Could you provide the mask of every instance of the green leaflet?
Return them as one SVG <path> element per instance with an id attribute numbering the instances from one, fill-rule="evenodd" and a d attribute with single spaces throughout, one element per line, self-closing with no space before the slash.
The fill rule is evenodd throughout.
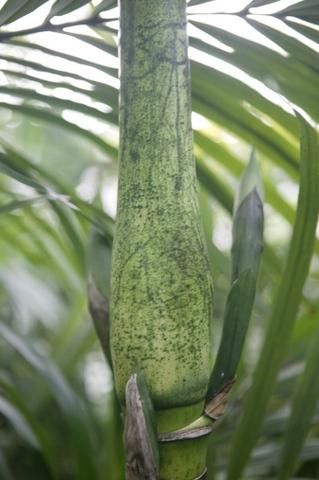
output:
<path id="1" fill-rule="evenodd" d="M 109 33 L 105 34 L 111 37 L 106 42 L 104 38 L 98 38 L 83 34 L 77 33 L 72 33 L 72 36 L 78 39 L 87 43 L 92 46 L 101 50 L 117 58 L 117 48 L 114 40 L 111 34 Z M 117 69 L 113 68 L 113 75 L 117 75 Z M 102 68 L 100 64 L 98 68 Z"/>
<path id="2" fill-rule="evenodd" d="M 55 200 L 75 211 L 101 231 L 108 239 L 111 242 L 113 235 L 113 220 L 101 209 L 82 200 L 63 180 L 39 165 L 34 163 L 0 138 L 0 143 L 4 148 L 6 153 L 0 153 L 0 167 L 4 173 L 21 182 L 32 187 L 49 199 L 52 205 Z"/>
<path id="3" fill-rule="evenodd" d="M 0 58 L 14 64 L 20 65 L 27 68 L 27 69 L 31 69 L 37 72 L 51 73 L 55 75 L 59 75 L 67 79 L 71 79 L 83 81 L 90 82 L 95 85 L 100 85 L 101 87 L 101 82 L 96 82 L 93 80 L 88 79 L 81 75 L 73 72 L 69 69 L 67 70 L 51 67 L 41 63 L 28 60 L 12 55 L 0 55 Z M 66 54 L 60 54 L 58 51 L 57 56 L 72 61 L 71 58 L 73 56 Z M 49 54 L 49 48 L 38 46 L 40 47 L 37 49 Z M 91 62 L 88 63 L 84 59 L 83 64 L 87 63 L 88 65 L 93 66 Z M 114 72 L 114 69 L 111 68 L 108 73 Z M 104 71 L 107 67 L 101 66 Z M 32 42 L 30 48 L 33 49 Z M 114 88 L 112 87 L 108 86 L 108 88 Z M 95 65 L 94 68 L 98 68 Z M 82 63 L 80 59 L 80 63 Z"/>
<path id="4" fill-rule="evenodd" d="M 190 0 L 188 4 L 188 6 L 192 6 L 208 2 L 210 0 Z"/>
<path id="5" fill-rule="evenodd" d="M 281 163 L 284 159 L 288 169 L 292 171 L 297 169 L 297 150 L 295 146 L 290 144 L 269 125 L 265 127 L 264 122 L 250 111 L 250 108 L 245 108 L 245 104 L 250 103 L 249 99 L 245 99 L 247 92 L 242 96 L 239 92 L 242 83 L 232 77 L 228 77 L 212 68 L 201 65 L 194 62 L 192 72 L 193 107 L 195 111 L 203 115 L 226 128 L 249 143 L 253 143 L 257 149 L 261 151 L 271 158 L 278 159 Z M 268 102 L 264 98 L 261 104 L 262 111 L 266 110 Z M 232 97 L 228 89 L 238 92 L 236 97 Z M 206 80 L 209 75 L 212 82 L 208 84 Z"/>
<path id="6" fill-rule="evenodd" d="M 267 5 L 268 4 L 273 3 L 273 0 L 252 0 L 252 1 L 249 6 L 251 8 L 255 8 Z"/>
<path id="7" fill-rule="evenodd" d="M 17 181 L 33 188 L 38 192 L 44 195 L 46 195 L 48 192 L 47 188 L 35 179 L 32 175 L 28 174 L 27 175 L 23 172 L 22 172 L 15 168 L 11 167 L 6 154 L 0 152 L 0 173 L 1 173 L 10 177 Z"/>
<path id="8" fill-rule="evenodd" d="M 83 271 L 84 248 L 83 243 L 79 229 L 74 225 L 74 220 L 70 215 L 70 207 L 68 199 L 62 197 L 64 196 L 49 191 L 49 188 L 42 181 L 38 181 L 32 173 L 25 170 L 25 166 L 23 167 L 24 171 L 22 171 L 11 161 L 6 154 L 0 152 L 0 173 L 3 173 L 20 182 L 33 188 L 47 200 L 58 217 L 73 246 L 78 258 L 82 271 Z M 7 211 L 11 208 L 19 208 L 19 206 L 25 206 L 33 202 L 35 198 L 14 202 L 10 205 L 6 205 L 1 208 Z M 38 197 L 35 199 L 39 199 L 42 197 Z M 9 166 L 11 162 L 12 167 Z"/>
<path id="9" fill-rule="evenodd" d="M 319 71 L 317 63 L 318 57 L 318 53 L 311 48 L 300 42 L 301 41 L 281 32 L 276 29 L 264 24 L 258 20 L 258 16 L 249 19 L 249 23 L 254 26 L 254 27 L 258 25 L 258 30 L 262 33 L 271 38 L 277 45 L 281 47 L 291 55 L 309 68 L 309 72 L 318 73 Z M 291 30 L 295 27 L 290 26 Z M 317 10 L 318 8 L 318 2 L 317 4 Z"/>
<path id="10" fill-rule="evenodd" d="M 190 20 L 204 32 L 217 39 L 233 49 L 234 53 L 226 52 L 209 45 L 205 42 L 191 37 L 191 45 L 238 68 L 252 77 L 263 82 L 269 77 L 269 70 L 268 65 L 272 64 L 273 79 L 287 99 L 291 102 L 300 105 L 306 105 L 312 115 L 318 114 L 318 104 L 310 99 L 318 98 L 318 90 L 316 86 L 318 76 L 313 68 L 309 68 L 302 59 L 295 59 L 285 58 L 279 53 L 267 48 L 263 48 L 263 56 L 260 55 L 260 45 L 250 41 L 220 27 L 199 23 L 195 17 Z M 283 110 L 281 106 L 269 101 L 260 90 L 254 88 L 226 75 L 221 75 L 227 83 L 234 83 L 237 87 L 227 88 L 226 94 L 233 95 L 234 102 L 238 101 L 239 95 L 245 99 L 246 105 L 250 104 L 257 108 L 260 112 L 264 113 L 296 135 L 296 123 L 288 111 Z M 221 80 L 218 84 L 219 90 L 227 87 Z M 251 24 L 259 30 L 262 25 L 255 21 Z M 272 40 L 273 31 L 271 29 L 267 39 Z M 283 144 L 282 148 L 286 149 L 288 145 Z M 290 82 L 293 76 L 295 82 Z M 213 85 L 218 83 L 216 78 Z M 311 95 L 307 101 L 309 93 Z M 255 141 L 250 140 L 256 145 Z M 249 96 L 246 94 L 250 91 Z"/>
<path id="11" fill-rule="evenodd" d="M 0 86 L 0 93 L 4 93 L 13 97 L 24 98 L 26 97 L 31 100 L 36 100 L 43 103 L 48 105 L 53 108 L 58 110 L 69 109 L 75 111 L 77 111 L 94 118 L 97 118 L 103 121 L 107 121 L 110 113 L 112 117 L 112 112 L 107 113 L 90 106 L 84 105 L 82 103 L 51 96 L 47 95 L 40 94 L 35 91 L 31 89 L 6 87 L 7 86 Z M 111 156 L 116 156 L 116 150 L 109 146 L 107 151 L 113 155 Z"/>
<path id="12" fill-rule="evenodd" d="M 116 7 L 117 2 L 115 1 L 117 0 L 102 0 L 100 4 L 95 8 L 94 13 L 98 14 L 99 13 L 114 7 Z"/>
<path id="13" fill-rule="evenodd" d="M 0 11 L 0 25 L 4 25 L 13 22 L 34 11 L 43 4 L 43 0 L 7 0 L 7 1 Z"/>
<path id="14" fill-rule="evenodd" d="M 20 200 L 14 200 L 5 204 L 0 206 L 0 214 L 7 214 L 17 210 L 19 210 L 32 204 L 42 199 L 44 197 L 33 197 L 28 199 Z"/>
<path id="15" fill-rule="evenodd" d="M 93 100 L 102 101 L 106 103 L 111 106 L 111 102 L 113 109 L 114 96 L 112 90 L 103 93 L 102 86 L 104 90 L 104 84 L 97 84 L 97 82 L 94 82 L 94 86 L 92 83 L 92 90 L 89 91 L 83 88 L 80 88 L 72 84 L 67 81 L 60 82 L 57 80 L 53 81 L 49 80 L 45 80 L 39 77 L 36 73 L 31 75 L 23 72 L 18 72 L 13 70 L 7 69 L 2 69 L 2 73 L 4 73 L 10 80 L 15 79 L 24 79 L 39 83 L 45 87 L 50 88 L 55 88 L 59 87 L 67 89 L 71 92 L 75 92 L 87 95 L 89 95 Z"/>
<path id="16" fill-rule="evenodd" d="M 251 81 L 246 84 L 242 77 L 237 78 L 230 74 L 226 75 L 212 65 L 210 67 L 193 61 L 194 70 L 197 78 L 194 79 L 194 85 L 201 80 L 201 71 L 209 70 L 214 78 L 214 82 L 207 84 L 204 78 L 202 83 L 206 91 L 216 91 L 217 86 L 225 101 L 226 106 L 232 97 L 235 104 L 235 110 L 242 109 L 247 117 L 249 110 L 249 105 L 253 106 L 261 112 L 268 115 L 282 125 L 296 133 L 296 124 L 291 113 L 283 109 L 281 105 L 278 105 L 266 95 L 259 85 Z M 227 52 L 213 47 L 199 39 L 191 37 L 190 42 L 193 47 L 216 58 L 227 62 L 234 67 L 239 68 L 253 77 L 260 80 L 264 78 L 267 72 L 267 68 L 260 57 L 258 46 L 252 45 L 247 39 L 239 37 L 232 32 L 213 26 L 196 22 L 196 16 L 192 23 L 206 34 L 222 41 L 235 52 Z M 282 56 L 276 52 L 266 50 L 264 54 L 268 61 L 273 61 L 280 74 L 283 68 L 282 63 Z M 303 69 L 298 65 L 294 67 L 289 64 L 286 69 L 297 76 L 302 78 Z M 254 115 L 255 121 L 259 122 L 259 116 Z M 240 105 L 239 99 L 245 100 L 244 104 Z M 283 148 L 289 148 L 289 145 L 282 145 Z M 301 81 L 306 82 L 308 78 L 307 77 Z M 249 51 L 247 48 L 247 44 L 251 47 Z M 312 90 L 314 86 L 309 82 Z M 266 134 L 267 128 L 262 132 Z M 313 75 L 309 76 L 313 81 Z M 271 137 L 269 142 L 273 143 Z M 276 141 L 277 133 L 274 139 Z M 222 80 L 224 77 L 225 83 Z M 220 107 L 224 106 L 219 104 Z"/>
<path id="17" fill-rule="evenodd" d="M 49 19 L 55 16 L 62 15 L 64 15 L 86 4 L 90 3 L 90 0 L 56 0 L 53 5 L 50 11 L 48 18 Z"/>
<path id="18" fill-rule="evenodd" d="M 27 223 L 21 220 L 20 216 L 13 215 L 10 219 L 10 228 L 3 229 L 1 238 L 2 246 L 8 248 L 17 254 L 26 258 L 35 265 L 45 265 L 53 272 L 59 276 L 62 285 L 70 294 L 74 292 L 74 288 L 79 288 L 79 281 L 73 271 L 78 271 L 78 262 L 72 257 L 73 253 L 70 248 L 64 247 L 60 255 L 56 254 L 57 249 L 52 249 L 52 243 L 44 231 L 48 228 L 53 228 L 40 217 L 34 224 L 27 216 Z M 22 235 L 28 230 L 28 236 Z M 26 217 L 27 210 L 24 214 Z"/>
<path id="19" fill-rule="evenodd" d="M 114 154 L 114 147 L 112 147 L 106 142 L 101 138 L 90 131 L 80 127 L 74 123 L 64 120 L 60 115 L 56 114 L 51 111 L 47 109 L 34 107 L 27 105 L 20 105 L 12 104 L 5 102 L 0 102 L 0 107 L 3 107 L 13 111 L 16 111 L 25 115 L 42 120 L 46 122 L 54 124 L 61 127 L 61 128 L 65 128 L 89 140 L 103 151 L 109 153 L 113 156 Z"/>
<path id="20" fill-rule="evenodd" d="M 305 119 L 298 114 L 301 128 L 301 158 L 300 187 L 297 211 L 293 234 L 281 282 L 278 288 L 264 344 L 254 376 L 253 384 L 247 396 L 243 414 L 241 418 L 234 438 L 228 470 L 228 480 L 234 480 L 240 478 L 242 474 L 256 440 L 265 410 L 267 406 L 278 371 L 284 357 L 285 351 L 298 309 L 304 283 L 307 276 L 314 245 L 319 205 L 318 200 L 319 180 L 318 145 L 316 130 Z"/>
<path id="21" fill-rule="evenodd" d="M 315 22 L 318 17 L 318 4 L 317 0 L 305 0 L 301 2 L 294 5 L 287 6 L 284 10 L 283 13 L 288 16 L 292 16 L 301 17 L 301 18 L 306 17 L 305 19 L 310 22 L 312 21 Z"/>
<path id="22" fill-rule="evenodd" d="M 287 21 L 288 25 L 293 27 L 296 31 L 302 34 L 306 37 L 318 43 L 319 37 L 319 32 L 313 28 L 312 28 L 310 24 L 302 24 L 296 23 L 295 19 L 291 18 L 290 17 Z"/>
<path id="23" fill-rule="evenodd" d="M 30 48 L 32 50 L 37 50 L 52 56 L 55 58 L 62 58 L 69 61 L 74 62 L 79 65 L 84 65 L 92 67 L 102 71 L 103 72 L 115 77 L 117 76 L 117 69 L 106 65 L 102 65 L 99 63 L 73 55 L 55 50 L 33 42 L 14 38 L 7 41 L 6 43 L 10 45 L 14 45 L 26 48 Z M 86 42 L 98 48 L 102 49 L 103 42 L 91 37 L 87 35 L 76 34 L 72 34 L 73 37 Z M 113 55 L 116 55 L 116 51 L 113 47 L 104 44 L 104 50 Z M 87 90 L 83 93 L 89 94 L 91 90 Z M 113 87 L 109 87 L 110 89 Z"/>
<path id="24" fill-rule="evenodd" d="M 19 17 L 19 13 L 20 9 L 24 7 L 24 5 L 28 3 L 28 0 L 7 0 L 4 6 L 1 8 L 0 13 L 0 25 L 5 25 L 3 24 L 9 23 L 13 20 Z"/>

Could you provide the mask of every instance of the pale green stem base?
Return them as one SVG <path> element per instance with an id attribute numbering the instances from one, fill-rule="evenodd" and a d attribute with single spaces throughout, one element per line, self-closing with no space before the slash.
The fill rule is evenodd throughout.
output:
<path id="1" fill-rule="evenodd" d="M 192 480 L 197 477 L 205 470 L 208 441 L 208 436 L 190 440 L 185 440 L 159 444 L 160 460 L 160 480 Z M 174 409 L 164 410 L 157 412 L 158 430 L 159 433 L 166 433 L 180 429 L 191 423 L 200 416 L 203 410 L 203 402 L 201 402 L 190 406 L 176 408 Z"/>

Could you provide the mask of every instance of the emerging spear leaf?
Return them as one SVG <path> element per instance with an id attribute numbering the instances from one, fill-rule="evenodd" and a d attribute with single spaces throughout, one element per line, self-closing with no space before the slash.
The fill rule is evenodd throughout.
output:
<path id="1" fill-rule="evenodd" d="M 248 166 L 241 179 L 237 197 L 237 205 L 233 225 L 232 266 L 232 285 L 226 303 L 225 314 L 222 337 L 215 364 L 210 380 L 207 396 L 207 400 L 210 400 L 228 384 L 233 380 L 237 369 L 243 347 L 254 300 L 257 276 L 261 257 L 263 241 L 263 212 L 262 203 L 257 190 L 262 191 L 260 178 L 254 156 L 252 155 Z M 209 416 L 208 410 L 206 406 L 206 412 Z"/>
<path id="2" fill-rule="evenodd" d="M 240 204 L 249 193 L 251 193 L 255 188 L 261 200 L 265 199 L 264 198 L 264 189 L 260 172 L 259 166 L 256 160 L 255 148 L 253 148 L 250 157 L 249 162 L 241 178 L 235 198 L 234 207 L 234 214 L 238 209 Z"/>
<path id="3" fill-rule="evenodd" d="M 239 279 L 242 274 L 247 270 L 251 271 L 253 276 L 257 277 L 258 270 L 263 246 L 263 209 L 260 197 L 255 189 L 247 195 L 240 205 L 235 214 L 233 225 L 232 263 L 232 281 Z"/>

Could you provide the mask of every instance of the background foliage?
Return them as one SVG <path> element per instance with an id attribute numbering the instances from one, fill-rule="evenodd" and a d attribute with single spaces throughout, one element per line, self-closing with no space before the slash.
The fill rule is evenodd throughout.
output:
<path id="1" fill-rule="evenodd" d="M 103 293 L 108 294 L 109 255 L 115 210 L 118 136 L 117 7 L 112 0 L 95 1 L 75 0 L 23 1 L 10 0 L 0 2 L 0 80 L 0 299 L 0 479 L 123 479 L 122 425 L 113 389 L 111 373 L 98 344 L 87 309 L 86 278 L 90 270 Z M 202 215 L 215 282 L 215 346 L 217 350 L 225 301 L 230 280 L 231 217 L 236 186 L 254 145 L 265 188 L 265 247 L 254 311 L 237 380 L 227 413 L 212 435 L 209 456 L 209 478 L 238 478 L 245 466 L 244 478 L 292 478 L 319 478 L 318 352 L 319 348 L 319 241 L 317 236 L 308 277 L 307 258 L 311 256 L 313 236 L 306 235 L 307 224 L 299 226 L 299 248 L 289 272 L 283 273 L 294 226 L 299 180 L 299 126 L 293 108 L 309 120 L 303 132 L 304 151 L 300 161 L 318 162 L 317 124 L 319 116 L 319 9 L 318 0 L 211 2 L 192 0 L 188 3 L 195 150 Z M 297 317 L 286 310 L 297 282 L 303 291 Z M 268 344 L 280 356 L 270 355 L 263 371 L 260 363 L 253 378 L 263 344 Z M 275 310 L 277 290 L 281 294 L 282 314 Z M 310 202 L 301 214 L 304 221 L 314 207 Z M 317 179 L 306 178 L 306 191 Z M 265 408 L 253 408 L 257 398 Z M 265 377 L 266 389 L 257 390 Z M 238 422 L 242 411 L 245 422 Z"/>

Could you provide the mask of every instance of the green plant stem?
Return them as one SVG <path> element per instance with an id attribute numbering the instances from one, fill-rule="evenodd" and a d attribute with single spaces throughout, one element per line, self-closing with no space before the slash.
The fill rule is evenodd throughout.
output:
<path id="1" fill-rule="evenodd" d="M 143 370 L 158 418 L 158 428 L 160 432 L 176 430 L 189 424 L 201 415 L 212 363 L 210 341 L 211 337 L 212 289 L 209 265 L 201 230 L 197 194 L 191 123 L 190 81 L 186 28 L 186 0 L 121 0 L 120 5 L 120 52 L 121 60 L 119 193 L 117 222 L 113 246 L 111 310 L 111 345 L 116 387 L 120 400 L 124 405 L 124 394 L 126 382 L 136 367 Z M 206 440 L 199 439 L 160 445 L 161 478 L 165 480 L 191 480 L 201 474 L 205 466 Z"/>

